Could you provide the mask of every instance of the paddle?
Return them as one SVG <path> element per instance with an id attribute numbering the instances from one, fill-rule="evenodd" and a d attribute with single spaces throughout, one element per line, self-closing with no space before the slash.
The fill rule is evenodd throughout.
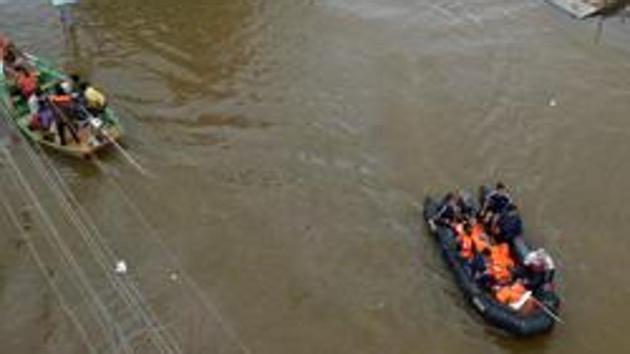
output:
<path id="1" fill-rule="evenodd" d="M 564 321 L 556 314 L 546 305 L 537 299 L 533 296 L 531 298 L 534 303 L 541 307 L 546 314 L 548 315 L 557 322 L 563 324 L 564 324 Z"/>
<path id="2" fill-rule="evenodd" d="M 153 176 L 145 169 L 117 142 L 113 139 L 104 131 L 103 127 L 103 123 L 101 119 L 92 115 L 83 105 L 79 104 L 80 109 L 87 115 L 90 124 L 99 134 L 110 142 L 121 154 L 124 158 L 142 174 L 146 176 Z"/>

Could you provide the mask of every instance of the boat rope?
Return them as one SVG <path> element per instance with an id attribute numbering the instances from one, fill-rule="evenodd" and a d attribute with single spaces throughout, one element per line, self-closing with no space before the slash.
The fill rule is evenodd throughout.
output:
<path id="1" fill-rule="evenodd" d="M 94 161 L 103 172 L 112 177 L 109 181 L 114 188 L 118 190 L 124 202 L 130 209 L 134 215 L 141 223 L 146 232 L 144 234 L 150 236 L 157 245 L 163 250 L 171 264 L 175 266 L 179 272 L 183 280 L 193 291 L 193 293 L 201 303 L 208 313 L 212 315 L 218 322 L 225 332 L 244 354 L 252 354 L 251 350 L 244 342 L 236 330 L 221 313 L 215 303 L 201 288 L 191 275 L 186 271 L 178 257 L 171 252 L 168 252 L 168 247 L 160 236 L 157 230 L 151 223 L 139 207 L 133 201 L 126 192 L 120 183 L 116 181 L 115 177 L 110 168 L 96 159 Z"/>
<path id="2" fill-rule="evenodd" d="M 39 270 L 44 277 L 49 286 L 58 300 L 62 309 L 69 318 L 78 331 L 82 340 L 87 347 L 90 353 L 98 353 L 96 348 L 90 340 L 87 330 L 82 324 L 74 310 L 68 305 L 68 302 L 57 284 L 49 272 L 41 255 L 29 240 L 29 236 L 27 231 L 21 223 L 15 211 L 11 207 L 6 199 L 2 198 L 2 204 L 11 222 L 18 231 L 21 238 L 25 243 L 31 256 L 34 260 Z"/>
<path id="3" fill-rule="evenodd" d="M 125 278 L 112 274 L 111 269 L 117 258 L 111 248 L 107 243 L 97 227 L 78 202 L 70 190 L 67 184 L 45 154 L 40 155 L 42 159 L 37 159 L 32 150 L 27 148 L 27 154 L 33 166 L 43 178 L 51 190 L 56 196 L 67 216 L 76 228 L 93 255 L 95 260 L 102 269 L 107 279 L 114 290 L 118 292 L 121 298 L 135 317 L 143 321 L 145 328 L 154 328 L 159 327 L 157 317 L 153 312 L 134 283 L 130 281 L 124 282 Z M 167 338 L 160 332 L 150 332 L 151 337 L 162 353 L 180 353 L 181 350 L 173 338 Z"/>
<path id="4" fill-rule="evenodd" d="M 104 241 L 97 228 L 76 200 L 61 176 L 48 159 L 40 145 L 34 145 L 39 151 L 42 158 L 38 159 L 31 144 L 22 144 L 31 164 L 56 198 L 62 209 L 75 227 L 95 258 L 113 289 L 117 292 L 135 318 L 142 319 L 145 324 L 145 328 L 158 328 L 156 317 L 150 310 L 147 311 L 148 306 L 137 288 L 132 284 L 122 284 L 122 277 L 112 276 L 110 266 L 115 262 L 112 251 Z M 153 341 L 162 353 L 180 353 L 181 351 L 173 338 L 165 339 L 162 333 L 153 332 L 151 333 Z M 12 168 L 20 179 L 21 183 L 25 189 L 29 188 L 32 193 L 28 193 L 34 204 L 38 203 L 37 199 L 28 182 L 24 177 L 7 149 L 5 154 Z M 81 278 L 85 278 L 77 264 L 67 246 L 61 240 L 56 240 L 64 254 Z M 122 329 L 118 328 L 117 334 L 125 352 L 132 352 L 132 348 L 124 337 Z M 100 307 L 109 323 L 103 328 L 117 328 L 111 325 L 113 320 L 102 303 Z M 74 211 L 73 207 L 80 212 L 83 219 L 92 227 L 88 227 Z M 48 225 L 54 227 L 49 215 L 43 215 Z M 56 178 L 56 184 L 48 171 L 52 171 Z M 44 209 L 39 204 L 38 211 L 45 213 Z M 96 293 L 91 288 L 92 298 L 97 297 Z M 74 205 L 69 204 L 67 200 L 72 200 Z M 106 261 L 109 254 L 111 261 Z M 89 282 L 85 281 L 89 288 Z"/>
<path id="5" fill-rule="evenodd" d="M 121 284 L 123 277 L 112 276 L 110 267 L 115 261 L 115 254 L 105 241 L 96 225 L 74 196 L 69 187 L 41 146 L 34 144 L 23 144 L 31 164 L 53 193 L 67 216 L 76 228 L 92 253 L 99 266 L 103 269 L 115 291 L 118 291 L 130 310 L 134 311 L 135 317 L 144 319 L 145 329 L 136 332 L 152 334 L 153 341 L 162 353 L 181 353 L 181 350 L 169 331 L 161 331 L 166 326 L 160 326 L 157 317 L 145 300 L 135 284 Z M 191 293 L 198 299 L 205 310 L 214 318 L 224 331 L 244 354 L 252 354 L 250 350 L 241 339 L 237 332 L 221 314 L 216 305 L 200 287 L 190 274 L 184 270 L 176 256 L 169 252 L 167 247 L 157 232 L 140 209 L 126 193 L 124 189 L 116 180 L 111 170 L 94 156 L 93 162 L 107 175 L 112 178 L 107 179 L 122 196 L 122 200 L 132 211 L 134 216 L 139 219 L 143 227 L 178 270 L 182 280 L 191 289 Z M 129 343 L 122 341 L 121 345 L 128 351 L 130 347 Z"/>
<path id="6" fill-rule="evenodd" d="M 58 230 L 55 226 L 50 215 L 46 211 L 36 196 L 31 186 L 26 178 L 7 149 L 1 149 L 7 162 L 11 168 L 21 189 L 25 191 L 28 198 L 29 204 L 33 205 L 42 219 L 48 231 L 43 233 L 46 237 L 52 237 L 51 245 L 56 245 L 62 256 L 64 261 L 69 268 L 73 270 L 81 285 L 81 289 L 85 291 L 98 312 L 103 317 L 97 316 L 97 320 L 105 333 L 113 329 L 116 335 L 125 343 L 125 340 L 121 329 L 118 325 L 112 318 L 106 307 L 90 283 L 84 271 L 68 247 L 63 240 Z M 125 345 L 125 352 L 132 353 L 131 346 Z"/>

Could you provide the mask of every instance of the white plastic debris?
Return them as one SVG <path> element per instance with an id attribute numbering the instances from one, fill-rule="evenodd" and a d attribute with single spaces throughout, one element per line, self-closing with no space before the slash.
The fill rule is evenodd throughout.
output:
<path id="1" fill-rule="evenodd" d="M 557 100 L 556 102 L 555 98 L 551 98 L 549 101 L 549 106 L 551 107 L 555 107 L 557 104 Z"/>
<path id="2" fill-rule="evenodd" d="M 177 281 L 179 277 L 177 273 L 176 272 L 172 272 L 170 275 L 170 279 L 173 281 Z"/>
<path id="3" fill-rule="evenodd" d="M 126 274 L 127 272 L 127 265 L 124 260 L 119 260 L 116 264 L 115 268 L 115 272 L 118 274 Z"/>

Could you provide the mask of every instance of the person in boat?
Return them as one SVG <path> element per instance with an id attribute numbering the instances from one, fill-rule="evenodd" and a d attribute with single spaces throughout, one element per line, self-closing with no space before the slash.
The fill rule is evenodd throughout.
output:
<path id="1" fill-rule="evenodd" d="M 72 107 L 72 117 L 79 121 L 84 121 L 89 118 L 89 116 L 93 114 L 88 111 L 88 104 L 84 92 L 81 88 L 82 81 L 80 76 L 77 74 L 72 74 L 69 76 L 69 80 L 65 80 L 59 84 L 65 93 L 69 95 L 72 99 L 73 104 Z"/>
<path id="2" fill-rule="evenodd" d="M 491 191 L 485 198 L 483 202 L 481 210 L 480 215 L 485 224 L 490 225 L 492 220 L 498 215 L 505 211 L 508 206 L 512 204 L 512 199 L 506 186 L 502 182 L 498 182 L 496 185 L 495 190 Z"/>
<path id="3" fill-rule="evenodd" d="M 500 244 L 491 246 L 489 249 L 489 253 L 488 266 L 486 272 L 492 279 L 492 284 L 504 285 L 512 281 L 513 277 L 513 271 L 515 266 L 515 262 L 511 257 L 509 247 L 505 242 Z"/>
<path id="4" fill-rule="evenodd" d="M 464 199 L 462 193 L 454 193 L 450 192 L 445 197 L 440 210 L 438 211 L 433 219 L 435 224 L 455 229 L 456 232 L 457 225 L 462 225 L 462 222 L 472 215 L 472 207 L 469 206 Z"/>
<path id="5" fill-rule="evenodd" d="M 432 220 L 434 224 L 446 227 L 452 227 L 457 219 L 461 212 L 457 202 L 457 199 L 454 193 L 449 193 L 445 196 L 442 207 L 437 212 Z"/>
<path id="6" fill-rule="evenodd" d="M 104 94 L 99 91 L 92 86 L 89 82 L 82 82 L 79 86 L 79 90 L 80 94 L 85 98 L 86 107 L 89 113 L 93 115 L 97 116 L 104 112 L 107 106 L 107 100 Z"/>
<path id="7" fill-rule="evenodd" d="M 495 279 L 490 270 L 491 258 L 491 251 L 489 247 L 484 249 L 480 252 L 476 253 L 472 263 L 472 271 L 473 277 L 478 285 L 482 288 L 488 290 L 492 288 L 496 282 Z"/>
<path id="8" fill-rule="evenodd" d="M 0 58 L 4 61 L 7 50 L 12 46 L 12 42 L 9 38 L 9 37 L 2 33 L 0 33 Z"/>
<path id="9" fill-rule="evenodd" d="M 540 249 L 528 253 L 525 257 L 523 263 L 525 267 L 526 276 L 528 280 L 527 287 L 532 290 L 536 290 L 545 285 L 552 286 L 555 273 L 555 265 L 553 260 L 546 250 Z"/>
<path id="10" fill-rule="evenodd" d="M 27 59 L 18 50 L 15 46 L 11 40 L 5 39 L 6 43 L 0 44 L 2 47 L 1 52 L 2 50 L 1 56 L 3 63 L 4 72 L 7 78 L 15 80 L 15 78 L 17 75 L 17 68 L 22 67 L 26 68 L 30 65 Z"/>
<path id="11" fill-rule="evenodd" d="M 56 84 L 55 87 L 55 93 L 49 96 L 49 101 L 55 114 L 55 120 L 60 143 L 62 145 L 66 145 L 66 129 L 70 131 L 72 137 L 75 142 L 80 143 L 80 140 L 78 136 L 74 122 L 71 120 L 72 114 L 74 110 L 72 97 L 64 91 L 60 84 Z"/>
<path id="12" fill-rule="evenodd" d="M 478 222 L 477 218 L 471 217 L 468 221 L 471 226 L 471 237 L 476 253 L 481 253 L 485 248 L 490 248 L 491 244 L 490 239 L 486 233 L 484 227 L 482 223 Z"/>
<path id="13" fill-rule="evenodd" d="M 44 137 L 48 137 L 48 135 L 55 119 L 55 115 L 48 99 L 41 89 L 37 88 L 35 92 L 31 97 L 28 102 L 32 117 L 28 127 L 32 130 L 41 130 Z"/>
<path id="14" fill-rule="evenodd" d="M 472 238 L 472 227 L 469 222 L 464 222 L 461 227 L 457 227 L 457 241 L 459 256 L 468 268 L 472 268 L 472 262 L 475 255 L 473 239 Z"/>
<path id="15" fill-rule="evenodd" d="M 74 97 L 75 99 L 80 93 L 79 86 L 81 82 L 81 77 L 77 74 L 72 74 L 69 76 L 69 80 L 65 80 L 61 82 L 61 86 L 66 93 Z"/>
<path id="16" fill-rule="evenodd" d="M 509 204 L 504 212 L 503 212 L 496 217 L 491 229 L 499 242 L 507 242 L 511 243 L 515 238 L 521 236 L 523 233 L 523 223 L 517 207 L 513 204 Z"/>
<path id="17" fill-rule="evenodd" d="M 35 92 L 37 88 L 38 81 L 37 76 L 33 73 L 29 72 L 24 66 L 19 66 L 15 68 L 16 74 L 15 83 L 17 89 L 24 99 L 28 101 Z"/>

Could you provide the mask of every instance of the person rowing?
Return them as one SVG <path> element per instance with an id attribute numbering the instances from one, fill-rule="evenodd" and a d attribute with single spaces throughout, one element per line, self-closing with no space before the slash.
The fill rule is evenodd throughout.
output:
<path id="1" fill-rule="evenodd" d="M 48 97 L 52 107 L 56 114 L 56 123 L 59 139 L 61 145 L 66 145 L 66 136 L 65 131 L 67 127 L 73 139 L 76 143 L 80 143 L 80 139 L 76 131 L 74 124 L 75 123 L 69 120 L 73 112 L 73 101 L 71 96 L 66 93 L 59 83 L 55 87 L 55 93 Z"/>

